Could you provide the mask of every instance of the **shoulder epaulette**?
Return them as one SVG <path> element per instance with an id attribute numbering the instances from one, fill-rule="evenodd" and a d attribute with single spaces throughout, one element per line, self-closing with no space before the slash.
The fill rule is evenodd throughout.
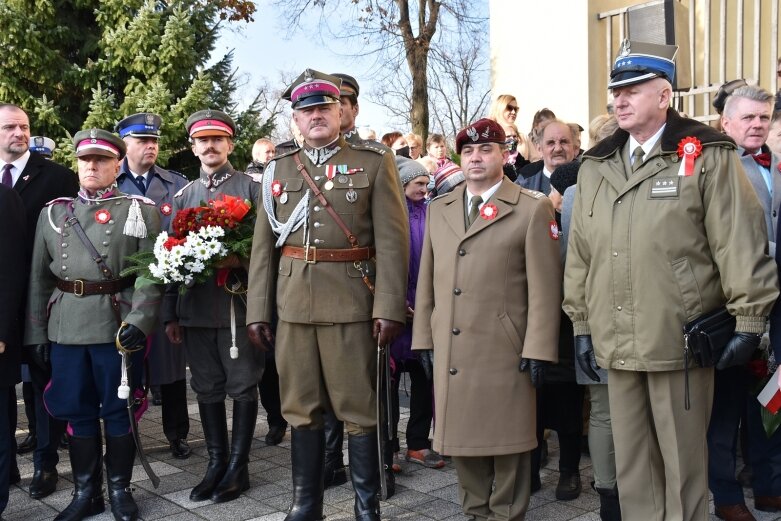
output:
<path id="1" fill-rule="evenodd" d="M 125 194 L 125 197 L 129 199 L 134 199 L 144 203 L 148 205 L 156 206 L 156 203 L 152 200 L 144 196 L 132 194 Z"/>
<path id="2" fill-rule="evenodd" d="M 180 197 L 186 189 L 194 183 L 194 181 L 191 181 L 184 186 L 177 192 L 174 195 L 174 197 Z"/>
<path id="3" fill-rule="evenodd" d="M 277 160 L 284 157 L 287 157 L 301 150 L 301 148 L 292 148 L 277 154 L 269 161 L 269 163 Z"/>
<path id="4" fill-rule="evenodd" d="M 525 188 L 521 188 L 521 193 L 522 193 L 529 197 L 536 199 L 540 199 L 546 196 L 545 195 L 545 194 L 541 192 Z"/>
<path id="5" fill-rule="evenodd" d="M 347 141 L 347 145 L 351 148 L 355 150 L 365 150 L 374 152 L 383 155 L 391 149 L 379 143 L 368 141 L 363 141 L 358 143 L 348 142 Z"/>
<path id="6" fill-rule="evenodd" d="M 68 202 L 74 201 L 76 199 L 73 197 L 59 197 L 47 202 L 45 206 L 48 206 L 56 204 L 62 204 Z"/>
<path id="7" fill-rule="evenodd" d="M 173 170 L 167 169 L 167 171 L 173 174 L 181 177 L 185 179 L 187 179 L 187 178 L 183 173 Z"/>
<path id="8" fill-rule="evenodd" d="M 262 181 L 263 174 L 261 173 L 257 173 L 241 172 L 245 175 L 251 178 L 253 182 L 257 183 L 261 183 Z"/>

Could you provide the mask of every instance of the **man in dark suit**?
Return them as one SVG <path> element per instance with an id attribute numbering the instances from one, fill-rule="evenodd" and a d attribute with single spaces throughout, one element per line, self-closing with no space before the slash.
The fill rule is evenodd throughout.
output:
<path id="1" fill-rule="evenodd" d="M 544 123 L 540 128 L 539 147 L 543 157 L 542 167 L 535 174 L 528 177 L 519 176 L 516 183 L 525 188 L 541 192 L 548 196 L 551 188 L 550 177 L 557 166 L 571 162 L 576 156 L 578 149 L 575 145 L 575 140 L 570 127 L 565 123 L 559 120 L 552 119 Z"/>
<path id="2" fill-rule="evenodd" d="M 24 206 L 25 227 L 29 232 L 24 243 L 26 266 L 31 262 L 36 223 L 41 210 L 47 202 L 62 196 L 75 196 L 78 190 L 78 180 L 74 172 L 29 150 L 30 134 L 29 118 L 21 108 L 11 104 L 0 104 L 0 172 L 2 184 L 13 188 L 21 198 Z M 34 454 L 34 475 L 30 487 L 30 496 L 39 499 L 47 496 L 55 490 L 58 477 L 56 467 L 58 461 L 57 448 L 65 427 L 64 423 L 51 418 L 45 408 L 42 399 L 43 391 L 51 376 L 49 363 L 48 346 L 31 346 L 23 351 L 23 360 L 28 360 L 34 390 L 37 430 L 37 444 Z M 13 403 L 15 412 L 15 391 L 10 393 Z"/>
<path id="3" fill-rule="evenodd" d="M 13 431 L 15 427 L 15 420 L 12 424 L 10 419 L 15 419 L 16 414 L 15 391 L 14 387 L 20 379 L 20 367 L 21 345 L 20 333 L 21 315 L 27 275 L 27 264 L 23 250 L 7 246 L 0 258 L 0 477 L 0 516 L 7 505 L 9 496 L 9 481 L 7 477 L 15 460 Z M 3 224 L 0 228 L 0 244 L 11 245 L 23 243 L 25 239 L 24 209 L 20 197 L 11 188 L 3 184 L 0 188 L 0 220 Z M 13 411 L 9 410 L 11 403 Z"/>
<path id="4" fill-rule="evenodd" d="M 180 174 L 165 170 L 155 164 L 158 157 L 161 120 L 160 115 L 149 113 L 139 113 L 128 116 L 117 124 L 116 130 L 127 146 L 127 154 L 122 163 L 117 181 L 119 190 L 126 194 L 145 196 L 153 201 L 158 209 L 161 221 L 161 229 L 168 230 L 173 208 L 173 196 L 189 182 Z M 187 407 L 186 366 L 183 346 L 171 346 L 161 323 L 151 338 L 151 347 L 149 355 L 149 386 L 160 386 L 163 430 L 174 458 L 185 459 L 189 457 L 190 449 L 186 439 L 189 432 L 189 419 Z"/>

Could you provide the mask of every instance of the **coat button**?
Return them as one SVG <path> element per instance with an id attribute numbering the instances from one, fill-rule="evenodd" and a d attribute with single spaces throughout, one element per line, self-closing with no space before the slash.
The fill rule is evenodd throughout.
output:
<path id="1" fill-rule="evenodd" d="M 114 224 L 114 220 L 112 219 L 111 218 L 108 222 L 108 224 Z"/>
<path id="2" fill-rule="evenodd" d="M 61 243 L 61 247 L 64 248 L 65 248 L 69 245 L 66 243 Z"/>
<path id="3" fill-rule="evenodd" d="M 63 266 L 65 265 L 61 266 L 61 270 L 64 271 L 68 270 L 67 269 L 67 266 Z"/>
<path id="4" fill-rule="evenodd" d="M 621 204 L 622 202 L 622 200 L 618 200 L 617 203 L 617 204 Z"/>
<path id="5" fill-rule="evenodd" d="M 313 209 L 315 212 L 319 212 L 321 209 L 321 207 L 316 205 L 316 206 L 313 207 Z"/>
<path id="6" fill-rule="evenodd" d="M 106 230 L 105 233 L 107 235 L 111 235 L 112 231 L 111 233 L 111 230 Z"/>
<path id="7" fill-rule="evenodd" d="M 319 245 L 324 243 L 326 241 L 319 239 L 315 239 L 314 242 L 314 244 Z"/>
<path id="8" fill-rule="evenodd" d="M 452 330 L 452 334 L 455 335 L 459 335 L 460 333 L 460 329 L 456 328 L 453 328 Z"/>
<path id="9" fill-rule="evenodd" d="M 68 276 L 65 276 L 64 279 L 65 280 L 67 281 L 70 280 Z"/>
<path id="10" fill-rule="evenodd" d="M 613 252 L 613 257 L 617 257 L 618 256 L 618 252 Z"/>
<path id="11" fill-rule="evenodd" d="M 319 228 L 323 226 L 323 224 L 319 222 L 315 221 L 317 222 L 314 222 L 314 226 L 315 228 Z"/>
<path id="12" fill-rule="evenodd" d="M 459 288 L 455 288 L 453 292 L 456 296 L 460 295 L 462 292 Z"/>
<path id="13" fill-rule="evenodd" d="M 622 305 L 621 307 L 620 305 L 615 308 L 619 311 L 623 310 L 622 309 Z"/>
<path id="14" fill-rule="evenodd" d="M 63 253 L 62 256 L 63 259 L 67 259 L 68 258 L 68 254 L 67 253 Z"/>
<path id="15" fill-rule="evenodd" d="M 772 214 L 772 218 L 773 217 L 775 218 L 777 215 L 777 211 L 775 210 L 773 210 Z"/>
<path id="16" fill-rule="evenodd" d="M 459 249 L 458 251 L 458 255 L 460 256 L 464 256 L 466 255 L 466 251 L 463 249 Z"/>
<path id="17" fill-rule="evenodd" d="M 103 241 L 102 244 L 104 246 L 108 246 L 109 244 L 109 242 L 107 241 Z"/>
<path id="18" fill-rule="evenodd" d="M 455 368 L 451 368 L 450 367 L 449 372 L 452 375 L 456 375 L 458 372 L 459 371 Z"/>
<path id="19" fill-rule="evenodd" d="M 621 365 L 625 365 L 625 361 L 623 360 L 619 360 L 619 364 Z"/>

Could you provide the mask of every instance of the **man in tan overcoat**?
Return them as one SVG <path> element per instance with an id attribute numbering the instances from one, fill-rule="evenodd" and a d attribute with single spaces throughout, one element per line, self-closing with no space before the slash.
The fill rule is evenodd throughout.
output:
<path id="1" fill-rule="evenodd" d="M 530 451 L 537 446 L 535 431 L 536 409 L 535 387 L 541 384 L 544 365 L 556 361 L 561 299 L 561 274 L 557 228 L 551 201 L 541 193 L 521 188 L 503 176 L 502 165 L 506 155 L 504 130 L 497 123 L 483 118 L 461 131 L 457 137 L 456 146 L 467 183 L 432 201 L 429 208 L 418 281 L 412 346 L 425 361 L 433 348 L 436 413 L 434 449 L 452 457 L 458 473 L 463 512 L 477 520 L 515 520 L 524 518 L 530 496 Z"/>

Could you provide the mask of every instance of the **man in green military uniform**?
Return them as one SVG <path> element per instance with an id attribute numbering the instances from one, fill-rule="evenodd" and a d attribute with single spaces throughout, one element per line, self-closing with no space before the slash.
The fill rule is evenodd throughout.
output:
<path id="1" fill-rule="evenodd" d="M 246 335 L 243 299 L 228 292 L 241 293 L 246 286 L 248 260 L 231 255 L 221 262 L 220 268 L 230 270 L 221 285 L 216 274 L 207 282 L 196 284 L 183 293 L 171 288 L 167 291 L 163 308 L 163 320 L 169 340 L 175 344 L 183 343 L 192 375 L 191 386 L 196 393 L 209 459 L 204 479 L 191 491 L 190 498 L 194 501 L 210 500 L 221 502 L 234 500 L 249 488 L 248 460 L 258 412 L 258 382 L 263 374 L 264 354 L 251 346 Z M 240 197 L 253 202 L 257 201 L 260 184 L 256 177 L 234 170 L 228 158 L 234 147 L 235 123 L 228 114 L 217 110 L 202 110 L 191 115 L 186 122 L 194 153 L 201 163 L 200 176 L 176 193 L 173 200 L 173 215 L 185 208 L 196 207 L 223 194 Z M 229 457 L 225 396 L 233 398 L 232 440 Z M 238 349 L 238 357 L 229 355 L 233 339 Z"/>
<path id="2" fill-rule="evenodd" d="M 736 330 L 718 362 L 717 369 L 745 363 L 759 344 L 769 314 L 778 294 L 778 281 L 773 259 L 767 255 L 767 238 L 762 210 L 744 174 L 732 140 L 705 125 L 682 117 L 669 107 L 675 70 L 672 54 L 665 47 L 646 45 L 645 50 L 625 42 L 610 77 L 619 130 L 584 155 L 573 209 L 564 284 L 564 309 L 573 321 L 577 363 L 596 382 L 596 366 L 608 368 L 609 394 L 621 509 L 623 520 L 708 520 L 707 444 L 706 435 L 713 402 L 713 367 L 697 368 L 685 357 L 683 327 L 685 323 L 724 306 L 736 319 Z"/>
<path id="3" fill-rule="evenodd" d="M 76 198 L 59 198 L 49 203 L 40 214 L 37 226 L 28 297 L 25 345 L 44 345 L 50 343 L 52 377 L 44 395 L 47 408 L 54 417 L 68 422 L 72 431 L 69 449 L 75 489 L 73 501 L 56 519 L 61 520 L 81 519 L 105 510 L 102 489 L 102 448 L 99 420 L 103 418 L 106 438 L 106 470 L 112 512 L 116 520 L 137 520 L 138 510 L 130 492 L 130 483 L 136 450 L 125 400 L 118 398 L 122 359 L 115 344 L 115 336 L 124 349 L 137 349 L 132 355 L 131 388 L 140 386 L 141 374 L 146 335 L 153 331 L 161 294 L 160 286 L 147 284 L 134 287 L 134 277 L 119 277 L 120 272 L 128 266 L 127 256 L 153 248 L 153 241 L 160 228 L 158 212 L 153 203 L 144 197 L 125 195 L 118 191 L 116 180 L 126 147 L 120 138 L 104 130 L 92 129 L 79 132 L 74 137 L 81 190 Z"/>
<path id="4" fill-rule="evenodd" d="M 250 339 L 258 343 L 272 341 L 270 323 L 275 308 L 279 316 L 276 347 L 280 377 L 283 414 L 292 427 L 293 502 L 287 521 L 322 520 L 324 435 L 323 414 L 330 409 L 347 426 L 350 470 L 355 491 L 355 517 L 362 521 L 379 521 L 379 471 L 376 438 L 376 356 L 378 344 L 386 344 L 398 333 L 405 319 L 405 300 L 409 241 L 401 187 L 392 155 L 370 143 L 352 144 L 340 136 L 340 79 L 307 68 L 283 96 L 292 102 L 295 122 L 305 138 L 303 148 L 277 157 L 266 166 L 260 198 L 267 216 L 257 220 L 251 260 L 247 316 Z"/>

